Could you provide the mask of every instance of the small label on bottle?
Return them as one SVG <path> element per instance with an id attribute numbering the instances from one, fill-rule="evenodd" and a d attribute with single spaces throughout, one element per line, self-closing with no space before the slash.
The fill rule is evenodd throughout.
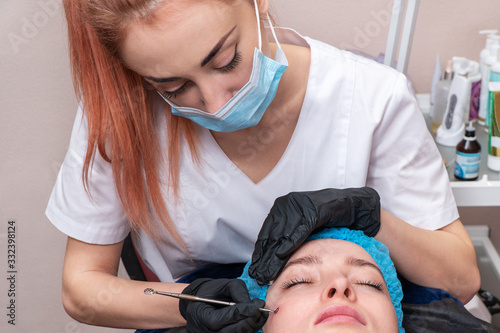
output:
<path id="1" fill-rule="evenodd" d="M 469 121 L 471 121 L 477 119 L 479 115 L 480 102 L 481 86 L 481 80 L 480 80 L 476 82 L 472 82 L 471 87 L 470 109 L 469 112 Z"/>
<path id="2" fill-rule="evenodd" d="M 455 177 L 463 179 L 471 179 L 479 177 L 480 159 L 481 153 L 474 153 L 472 154 L 468 153 L 456 152 L 455 171 Z"/>
<path id="3" fill-rule="evenodd" d="M 496 157 L 500 156 L 500 130 L 499 126 L 500 116 L 499 118 L 500 112 L 500 91 L 491 91 L 490 94 L 491 111 L 489 114 L 489 119 L 491 126 L 489 129 L 489 141 L 488 154 L 492 156 L 496 156 Z"/>

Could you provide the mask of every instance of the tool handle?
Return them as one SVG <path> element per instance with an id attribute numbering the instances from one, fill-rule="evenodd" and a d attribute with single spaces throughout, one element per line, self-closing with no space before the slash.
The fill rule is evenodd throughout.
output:
<path id="1" fill-rule="evenodd" d="M 230 302 L 211 299 L 199 297 L 197 296 L 186 294 L 173 293 L 167 292 L 155 291 L 156 294 L 160 294 L 162 295 L 169 296 L 181 299 L 192 301 L 196 301 L 215 304 L 230 306 L 235 304 L 234 302 Z"/>
<path id="2" fill-rule="evenodd" d="M 191 301 L 196 301 L 215 304 L 222 305 L 231 306 L 236 304 L 236 303 L 205 298 L 187 294 L 172 293 L 170 292 L 153 291 L 153 293 L 159 294 L 161 295 L 168 296 Z M 277 311 L 264 308 L 259 308 L 260 311 L 265 312 L 275 313 Z"/>
<path id="3" fill-rule="evenodd" d="M 231 306 L 236 304 L 237 303 L 231 302 L 221 301 L 217 300 L 204 298 L 191 295 L 180 294 L 185 298 L 185 299 L 194 301 L 198 301 L 222 305 L 226 305 Z M 260 308 L 258 309 L 262 312 L 267 312 L 274 313 L 277 311 L 264 308 Z M 189 297 L 184 297 L 187 296 Z"/>
<path id="4" fill-rule="evenodd" d="M 237 304 L 233 302 L 231 302 L 223 301 L 205 298 L 195 296 L 191 295 L 184 295 L 183 293 L 184 298 L 188 300 L 197 301 L 215 304 L 231 306 Z M 184 296 L 189 296 L 187 297 Z"/>

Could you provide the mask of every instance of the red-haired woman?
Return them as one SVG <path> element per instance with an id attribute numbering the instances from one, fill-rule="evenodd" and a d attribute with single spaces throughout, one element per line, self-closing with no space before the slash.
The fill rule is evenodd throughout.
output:
<path id="1" fill-rule="evenodd" d="M 245 263 L 250 259 L 261 226 L 276 198 L 294 191 L 314 191 L 326 188 L 371 187 L 379 193 L 382 206 L 376 238 L 388 246 L 399 273 L 416 284 L 447 290 L 465 303 L 478 290 L 479 278 L 473 246 L 460 220 L 443 164 L 403 75 L 384 66 L 340 50 L 287 29 L 273 29 L 268 14 L 269 0 L 65 0 L 73 76 L 80 103 L 68 151 L 47 209 L 47 216 L 68 238 L 63 276 L 63 303 L 72 318 L 94 325 L 130 328 L 160 328 L 187 325 L 205 327 L 204 331 L 235 331 L 260 327 L 266 319 L 257 309 L 264 304 L 251 301 L 235 280 L 207 281 L 188 286 L 174 282 L 196 269 L 217 264 Z M 206 295 L 238 301 L 238 306 L 211 310 L 209 317 L 184 308 L 181 316 L 176 298 L 144 296 L 144 288 Z M 123 240 L 131 230 L 138 254 L 162 282 L 148 283 L 123 279 L 116 277 Z M 282 235 L 293 237 L 284 223 Z"/>

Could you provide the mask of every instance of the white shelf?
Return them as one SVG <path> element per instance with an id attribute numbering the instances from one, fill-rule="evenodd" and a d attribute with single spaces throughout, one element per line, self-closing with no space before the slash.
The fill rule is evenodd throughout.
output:
<path id="1" fill-rule="evenodd" d="M 458 206 L 471 206 L 475 207 L 482 206 L 500 206 L 500 181 L 494 181 L 480 180 L 482 181 L 467 182 L 451 181 L 451 184 L 455 199 Z"/>
<path id="2" fill-rule="evenodd" d="M 481 145 L 481 156 L 480 175 L 478 180 L 472 181 L 458 181 L 454 176 L 454 168 L 455 148 L 451 147 L 445 147 L 437 144 L 438 149 L 446 162 L 446 166 L 450 180 L 452 189 L 458 206 L 468 206 L 472 207 L 487 206 L 500 206 L 500 174 L 487 168 L 488 142 L 488 136 L 483 127 L 476 124 L 476 134 Z M 430 129 L 429 104 L 429 94 L 417 94 L 417 100 L 421 110 L 425 118 Z"/>

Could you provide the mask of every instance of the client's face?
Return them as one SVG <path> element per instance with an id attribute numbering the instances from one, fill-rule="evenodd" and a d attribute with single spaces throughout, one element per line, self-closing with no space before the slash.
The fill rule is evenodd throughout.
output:
<path id="1" fill-rule="evenodd" d="M 323 332 L 378 332 L 383 333 L 398 332 L 397 317 L 382 274 L 371 257 L 362 247 L 350 242 L 332 239 L 322 239 L 307 242 L 291 257 L 283 271 L 268 289 L 266 307 L 272 309 L 279 307 L 278 313 L 271 314 L 263 329 L 263 333 L 284 332 L 292 333 Z"/>

